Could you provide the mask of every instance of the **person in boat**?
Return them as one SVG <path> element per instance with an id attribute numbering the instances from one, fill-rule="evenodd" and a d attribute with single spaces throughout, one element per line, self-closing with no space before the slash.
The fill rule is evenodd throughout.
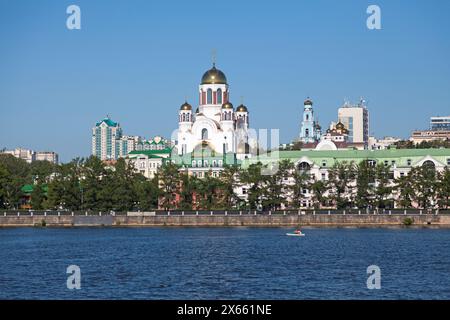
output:
<path id="1" fill-rule="evenodd" d="M 301 234 L 301 230 L 300 229 L 296 229 L 294 233 L 297 234 Z"/>

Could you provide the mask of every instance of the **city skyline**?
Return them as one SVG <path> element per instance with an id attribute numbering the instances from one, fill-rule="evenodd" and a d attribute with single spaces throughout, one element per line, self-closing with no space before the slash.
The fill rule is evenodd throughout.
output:
<path id="1" fill-rule="evenodd" d="M 362 96 L 367 99 L 370 112 L 370 135 L 408 137 L 414 129 L 428 129 L 430 116 L 447 115 L 450 102 L 450 72 L 446 59 L 450 52 L 450 42 L 445 32 L 450 26 L 444 15 L 450 5 L 445 2 L 431 8 L 421 1 L 412 9 L 403 1 L 396 3 L 377 1 L 382 11 L 382 30 L 368 30 L 365 24 L 367 3 L 363 1 L 337 5 L 324 0 L 316 4 L 306 3 L 259 4 L 256 11 L 251 4 L 240 4 L 230 1 L 229 25 L 205 26 L 201 18 L 208 10 L 181 3 L 177 4 L 177 10 L 167 19 L 167 12 L 173 9 L 173 4 L 116 3 L 77 1 L 83 17 L 81 30 L 67 30 L 65 23 L 67 5 L 43 1 L 39 3 L 0 4 L 0 23 L 8 26 L 0 31 L 6 45 L 0 61 L 0 104 L 2 116 L 0 122 L 0 147 L 10 149 L 17 147 L 56 151 L 64 163 L 77 156 L 90 156 L 90 128 L 107 114 L 120 123 L 126 134 L 148 137 L 159 135 L 168 138 L 177 125 L 178 108 L 186 98 L 194 108 L 198 105 L 197 87 L 203 72 L 211 66 L 211 50 L 217 50 L 217 66 L 226 73 L 230 84 L 230 101 L 236 106 L 243 100 L 250 110 L 253 128 L 280 128 L 280 140 L 286 144 L 299 135 L 304 99 L 309 96 L 314 102 L 315 113 L 324 128 L 337 119 L 337 111 L 345 99 L 355 102 Z M 133 21 L 122 12 L 132 11 Z M 219 10 L 219 6 L 211 3 L 210 10 Z M 183 16 L 187 14 L 190 18 L 186 26 Z"/>

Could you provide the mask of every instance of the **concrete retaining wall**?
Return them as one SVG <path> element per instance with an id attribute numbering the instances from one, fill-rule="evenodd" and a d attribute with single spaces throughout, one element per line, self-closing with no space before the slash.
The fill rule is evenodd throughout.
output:
<path id="1" fill-rule="evenodd" d="M 298 226 L 354 226 L 358 227 L 399 226 L 403 225 L 406 218 L 413 219 L 413 226 L 435 226 L 450 227 L 450 215 L 345 215 L 338 214 L 324 215 L 314 215 L 250 215 L 234 216 L 228 215 L 204 216 L 200 215 L 170 216 L 112 216 L 108 215 L 100 216 L 23 216 L 0 216 L 0 227 L 42 226 L 59 227 L 98 226 L 180 226 L 206 227 L 215 226 L 219 227 L 232 226 L 265 227 Z"/>

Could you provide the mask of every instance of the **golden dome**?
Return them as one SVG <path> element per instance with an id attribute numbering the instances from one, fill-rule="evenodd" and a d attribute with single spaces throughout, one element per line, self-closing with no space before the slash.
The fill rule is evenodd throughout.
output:
<path id="1" fill-rule="evenodd" d="M 336 129 L 340 130 L 345 129 L 345 126 L 340 122 L 339 121 L 336 125 Z"/>
<path id="2" fill-rule="evenodd" d="M 186 101 L 185 103 L 181 105 L 180 110 L 188 111 L 192 110 L 192 106 Z"/>
<path id="3" fill-rule="evenodd" d="M 226 102 L 228 103 L 224 103 L 222 106 L 222 109 L 233 109 L 233 106 L 231 102 Z"/>
<path id="4" fill-rule="evenodd" d="M 202 76 L 201 84 L 227 84 L 227 80 L 225 74 L 221 71 L 217 69 L 216 70 L 215 63 L 212 68 L 204 73 L 203 78 Z"/>
<path id="5" fill-rule="evenodd" d="M 240 104 L 236 110 L 238 112 L 248 112 L 248 110 L 246 106 L 242 104 L 241 105 Z"/>

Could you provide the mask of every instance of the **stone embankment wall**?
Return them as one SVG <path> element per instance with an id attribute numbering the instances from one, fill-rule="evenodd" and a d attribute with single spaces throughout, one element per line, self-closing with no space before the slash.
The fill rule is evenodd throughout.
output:
<path id="1" fill-rule="evenodd" d="M 166 226 L 179 227 L 185 226 L 194 227 L 236 227 L 240 226 L 255 227 L 277 227 L 314 226 L 318 227 L 325 226 L 344 226 L 367 227 L 402 226 L 409 221 L 414 226 L 435 226 L 450 227 L 450 215 L 446 214 L 390 214 L 345 214 L 317 214 L 297 215 L 293 214 L 279 215 L 258 214 L 256 215 L 143 215 L 139 216 L 115 215 L 59 215 L 36 215 L 32 216 L 28 215 L 13 216 L 13 215 L 0 216 L 0 227 L 25 227 L 36 226 L 59 227 L 107 226 L 136 227 L 162 227 Z"/>

